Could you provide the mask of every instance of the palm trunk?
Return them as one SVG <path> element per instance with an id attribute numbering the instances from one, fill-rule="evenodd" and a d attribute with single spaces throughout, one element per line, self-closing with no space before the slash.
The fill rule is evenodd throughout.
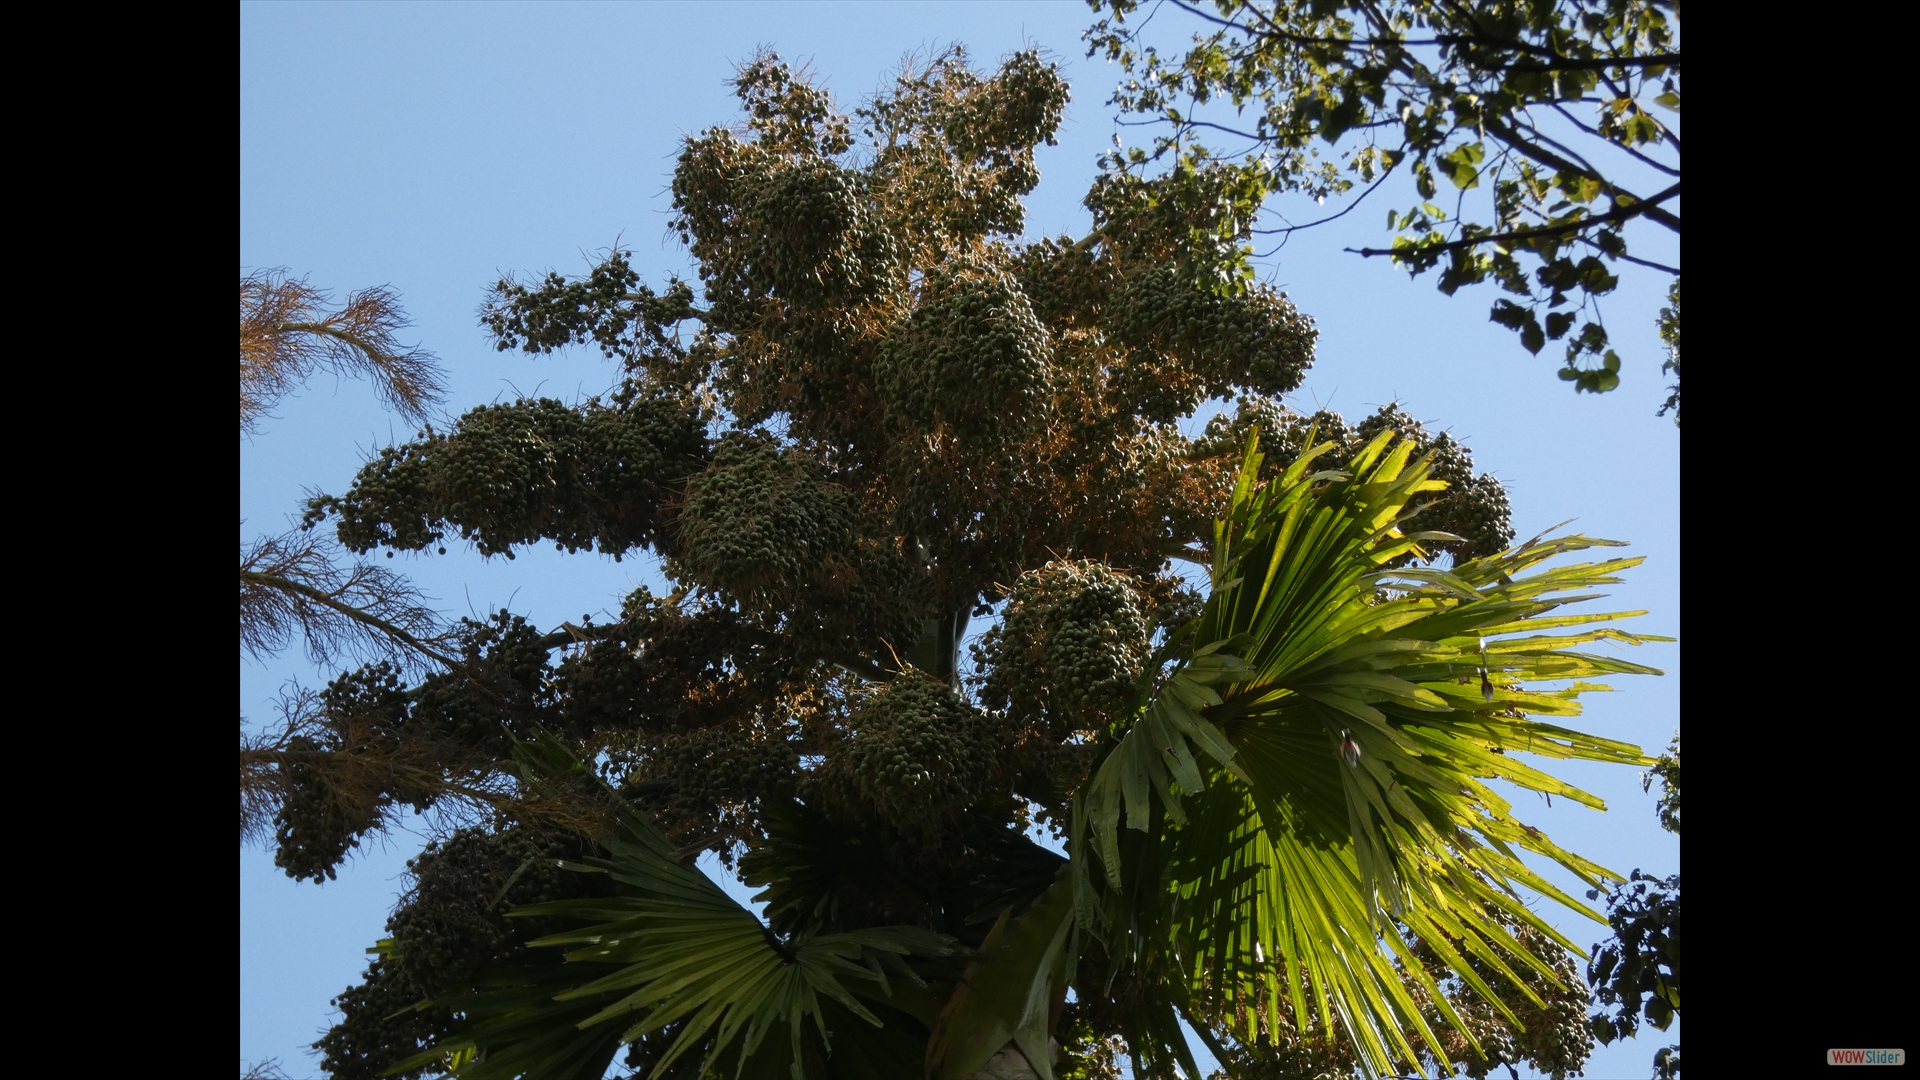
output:
<path id="1" fill-rule="evenodd" d="M 969 609 L 963 608 L 957 611 L 926 619 L 919 639 L 903 652 L 902 657 L 918 669 L 936 678 L 959 687 L 959 648 L 970 619 Z"/>

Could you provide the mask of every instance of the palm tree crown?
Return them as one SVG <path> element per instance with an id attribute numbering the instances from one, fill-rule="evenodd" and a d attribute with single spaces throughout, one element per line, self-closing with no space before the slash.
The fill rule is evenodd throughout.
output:
<path id="1" fill-rule="evenodd" d="M 1064 994 L 1098 968 L 1140 1075 L 1198 1074 L 1177 1023 L 1184 1017 L 1227 1058 L 1221 1037 L 1252 1047 L 1279 1031 L 1311 1028 L 1343 1043 L 1369 1073 L 1448 1060 L 1447 1044 L 1481 1050 L 1458 1002 L 1477 1000 L 1520 1027 L 1510 991 L 1540 1007 L 1538 985 L 1564 984 L 1566 939 L 1520 900 L 1524 889 L 1605 921 L 1525 865 L 1522 851 L 1549 858 L 1594 887 L 1619 876 L 1557 846 L 1487 785 L 1493 779 L 1600 808 L 1599 799 L 1516 758 L 1523 754 L 1648 766 L 1640 749 L 1535 718 L 1575 716 L 1591 675 L 1658 672 L 1576 649 L 1584 643 L 1649 641 L 1609 625 L 1633 612 L 1578 614 L 1562 611 L 1639 561 L 1629 558 L 1543 567 L 1553 557 L 1617 543 L 1578 536 L 1541 538 L 1448 568 L 1418 561 L 1444 534 L 1414 531 L 1408 502 L 1442 486 L 1409 441 L 1382 431 L 1341 471 L 1313 469 L 1330 444 L 1313 447 L 1264 482 L 1253 436 L 1228 511 L 1215 527 L 1211 593 L 1201 613 L 1168 639 L 1104 734 L 1093 773 L 1074 799 L 1069 860 L 1006 906 L 977 950 L 924 928 L 793 923 L 777 933 L 678 860 L 656 827 L 629 809 L 602 842 L 609 855 L 576 867 L 610 876 L 612 895 L 520 908 L 514 915 L 588 923 L 533 943 L 569 947 L 565 960 L 497 974 L 494 987 L 461 1001 L 472 1035 L 429 1051 L 409 1067 L 454 1051 L 462 1078 L 598 1076 L 619 1044 L 651 1036 L 661 1041 L 651 1076 L 666 1077 L 697 1052 L 701 1071 L 728 1077 L 910 1075 L 959 1080 L 1016 1051 L 1036 1077 L 1051 1080 Z M 748 861 L 779 911 L 824 908 L 833 873 L 798 874 L 804 835 L 776 827 Z M 540 784 L 580 769 L 557 741 L 522 744 L 524 775 Z M 1469 992 L 1450 996 L 1440 981 L 1452 976 Z"/>

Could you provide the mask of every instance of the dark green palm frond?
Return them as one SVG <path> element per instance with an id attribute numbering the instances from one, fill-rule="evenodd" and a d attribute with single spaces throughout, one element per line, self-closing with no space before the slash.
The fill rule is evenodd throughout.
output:
<path id="1" fill-rule="evenodd" d="M 530 946 L 571 946 L 562 965 L 547 965 L 538 978 L 450 1002 L 470 1021 L 469 1038 L 434 1048 L 435 1054 L 471 1047 L 478 1058 L 453 1071 L 462 1080 L 597 1080 L 620 1045 L 675 1027 L 678 1031 L 649 1074 L 659 1078 L 682 1056 L 704 1047 L 703 1069 L 762 1078 L 774 1069 L 802 1080 L 809 1041 L 817 1038 L 818 1052 L 835 1053 L 846 1040 L 876 1042 L 844 1056 L 849 1060 L 899 1057 L 885 1036 L 871 1034 L 885 1023 L 876 1010 L 903 1022 L 919 1015 L 929 1022 L 937 1005 L 907 957 L 952 958 L 958 950 L 949 937 L 916 927 L 880 927 L 782 940 L 697 869 L 678 863 L 668 842 L 647 819 L 628 809 L 601 842 L 609 856 L 566 865 L 578 871 L 608 873 L 616 884 L 616 896 L 524 906 L 509 913 L 515 917 L 559 917 L 588 924 L 580 929 L 536 939 Z M 574 771 L 554 757 L 552 745 L 525 748 L 523 767 L 541 773 Z M 830 1024 L 829 1016 L 852 1017 L 865 1023 Z"/>
<path id="2" fill-rule="evenodd" d="M 760 809 L 766 839 L 741 856 L 739 867 L 743 882 L 763 889 L 755 899 L 766 904 L 765 917 L 779 935 L 811 934 L 872 925 L 909 924 L 943 928 L 973 945 L 1004 909 L 1019 915 L 1052 885 L 1065 860 L 1005 824 L 970 822 L 959 843 L 930 856 L 923 843 L 870 814 L 829 815 L 817 806 L 800 800 L 782 803 L 769 800 Z"/>

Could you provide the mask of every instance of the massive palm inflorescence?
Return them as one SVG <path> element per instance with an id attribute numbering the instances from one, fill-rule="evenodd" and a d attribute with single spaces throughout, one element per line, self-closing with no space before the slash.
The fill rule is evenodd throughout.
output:
<path id="1" fill-rule="evenodd" d="M 428 850 L 378 958 L 321 1045 L 333 1075 L 598 1076 L 621 1049 L 650 1076 L 969 1076 L 983 1069 L 1100 1076 L 1119 1043 L 1155 1076 L 1185 1061 L 1181 1016 L 1242 1072 L 1299 1049 L 1378 1070 L 1420 1060 L 1577 1067 L 1588 1045 L 1553 1022 L 1584 996 L 1556 933 L 1516 898 L 1520 887 L 1570 901 L 1521 861 L 1530 850 L 1597 884 L 1607 875 L 1514 819 L 1489 778 L 1592 803 L 1516 754 L 1644 762 L 1637 749 L 1533 719 L 1573 714 L 1587 674 L 1646 670 L 1571 650 L 1583 640 L 1632 638 L 1556 607 L 1630 561 L 1541 569 L 1544 560 L 1602 542 L 1562 537 L 1513 547 L 1504 493 L 1458 443 L 1390 407 L 1356 424 L 1279 405 L 1311 363 L 1314 329 L 1283 295 L 1252 282 L 1245 239 L 1254 207 L 1225 174 L 1103 175 L 1088 196 L 1089 235 L 1022 241 L 1023 202 L 1068 98 L 1056 68 L 1025 52 L 983 77 L 957 51 L 932 58 L 851 116 L 770 55 L 739 72 L 746 123 L 688 138 L 672 181 L 676 219 L 700 278 L 651 289 L 617 250 L 583 277 L 499 283 L 483 316 L 504 350 L 596 343 L 623 368 L 613 392 L 572 406 L 543 398 L 483 407 L 377 455 L 346 492 L 310 506 L 353 549 L 438 550 L 457 538 L 508 556 L 530 544 L 662 557 L 672 592 L 635 591 L 613 619 L 540 632 L 508 613 L 465 625 L 440 672 L 409 686 L 388 669 L 345 676 L 324 696 L 278 821 L 283 866 L 318 878 L 398 804 L 444 805 L 476 790 L 497 819 Z M 448 747 L 447 776 L 429 784 L 412 758 L 380 798 L 335 807 L 328 791 L 399 747 Z M 762 922 L 688 865 L 711 849 L 764 890 Z M 1176 422 L 1222 396 L 1237 406 L 1190 439 Z M 961 664 L 968 621 L 993 611 L 1001 618 Z M 1066 839 L 1069 859 L 1027 839 L 1036 825 Z M 1172 570 L 1176 560 L 1212 569 L 1205 589 Z"/>

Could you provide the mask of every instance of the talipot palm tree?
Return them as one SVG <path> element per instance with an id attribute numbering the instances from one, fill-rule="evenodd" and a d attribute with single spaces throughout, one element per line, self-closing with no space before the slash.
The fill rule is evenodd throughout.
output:
<path id="1" fill-rule="evenodd" d="M 1486 778 L 1571 792 L 1509 758 L 1514 750 L 1641 762 L 1636 749 L 1546 726 L 1577 697 L 1537 683 L 1636 668 L 1565 652 L 1593 636 L 1550 612 L 1624 563 L 1541 573 L 1538 562 L 1593 543 L 1573 537 L 1514 548 L 1505 490 L 1457 442 L 1391 405 L 1355 425 L 1283 407 L 1313 361 L 1313 321 L 1255 275 L 1249 231 L 1257 201 L 1227 170 L 1103 171 L 1085 194 L 1092 228 L 1081 237 L 1030 238 L 1024 204 L 1069 97 L 1059 69 L 1030 51 L 976 73 L 957 49 L 916 64 L 851 114 L 769 53 L 738 72 L 744 123 L 688 137 L 673 174 L 673 220 L 698 274 L 655 289 L 619 249 L 581 276 L 499 281 L 482 314 L 499 347 L 537 354 L 593 343 L 622 369 L 606 397 L 487 404 L 375 454 L 344 493 L 313 498 L 305 518 L 356 552 L 439 553 L 464 539 L 486 556 L 535 547 L 658 558 L 670 595 L 635 588 L 612 620 L 541 631 L 508 611 L 451 630 L 436 671 L 410 682 L 390 663 L 343 674 L 316 697 L 312 748 L 274 772 L 276 858 L 293 876 L 320 879 L 401 808 L 482 815 L 492 827 L 452 830 L 419 856 L 383 947 L 317 1047 L 335 1080 L 425 1074 L 451 1055 L 462 1076 L 598 1077 L 625 1041 L 628 1063 L 657 1078 L 1106 1076 L 1121 1043 L 1154 1076 L 1185 1067 L 1184 1016 L 1230 1066 L 1297 1045 L 1379 1071 L 1401 1060 L 1543 1060 L 1577 990 L 1559 940 L 1514 897 L 1542 884 L 1518 860 L 1529 848 L 1604 877 L 1511 820 Z M 689 867 L 703 850 L 732 858 L 766 903 L 764 924 Z M 972 682 L 960 663 L 967 624 L 997 609 L 1002 619 L 977 641 Z M 1221 398 L 1237 404 L 1196 435 L 1179 423 Z M 1170 570 L 1173 559 L 1212 569 L 1207 596 Z M 1067 840 L 1068 859 L 1028 839 L 1035 823 Z"/>
<path id="2" fill-rule="evenodd" d="M 1599 799 L 1519 759 L 1523 755 L 1649 766 L 1639 748 L 1560 726 L 1598 675 L 1658 672 L 1577 648 L 1596 641 L 1643 642 L 1610 624 L 1629 614 L 1566 611 L 1639 559 L 1548 565 L 1549 559 L 1617 543 L 1578 536 L 1543 537 L 1444 569 L 1423 557 L 1449 535 L 1412 529 L 1409 502 L 1443 486 L 1410 441 L 1382 431 L 1340 470 L 1315 470 L 1325 442 L 1263 478 L 1255 434 L 1212 543 L 1212 589 L 1199 615 L 1169 636 L 1096 746 L 1097 761 L 1073 800 L 1067 861 L 1027 863 L 1025 894 L 983 914 L 995 922 L 977 949 L 920 926 L 858 925 L 848 898 L 854 838 L 822 836 L 799 803 L 741 863 L 769 907 L 765 923 L 680 859 L 656 826 L 629 808 L 600 840 L 606 855 L 570 865 L 611 880 L 607 895 L 521 907 L 512 915 L 573 922 L 452 1005 L 465 1017 L 468 1033 L 390 1071 L 446 1060 L 461 1079 L 600 1077 L 621 1045 L 640 1041 L 651 1077 L 1054 1077 L 1068 988 L 1093 988 L 1116 1017 L 1139 1076 L 1199 1075 L 1179 1026 L 1183 1018 L 1228 1061 L 1223 1036 L 1250 1047 L 1289 1025 L 1343 1045 L 1370 1075 L 1449 1062 L 1448 1040 L 1479 1050 L 1460 1003 L 1482 1002 L 1517 1027 L 1512 988 L 1538 1006 L 1537 987 L 1566 979 L 1551 950 L 1576 948 L 1521 900 L 1530 891 L 1604 922 L 1521 860 L 1532 852 L 1597 888 L 1619 876 L 1557 846 L 1488 785 L 1492 779 L 1599 808 Z M 521 775 L 533 787 L 593 780 L 560 742 L 539 736 L 519 744 Z"/>

